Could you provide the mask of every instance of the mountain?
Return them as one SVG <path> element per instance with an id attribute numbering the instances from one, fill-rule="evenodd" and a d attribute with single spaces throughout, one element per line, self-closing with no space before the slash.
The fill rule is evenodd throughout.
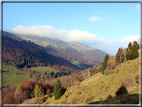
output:
<path id="1" fill-rule="evenodd" d="M 105 58 L 106 53 L 98 49 L 95 49 L 85 45 L 75 42 L 65 42 L 61 40 L 55 39 L 49 39 L 51 38 L 30 35 L 17 35 L 26 40 L 29 40 L 41 46 L 45 47 L 45 48 L 48 52 L 49 53 L 55 56 L 61 57 L 69 61 L 73 64 L 79 67 L 84 69 L 87 68 L 92 67 L 97 64 L 103 62 L 104 56 Z"/>
<path id="2" fill-rule="evenodd" d="M 47 66 L 53 68 L 53 67 L 57 69 L 64 70 L 79 70 L 81 69 L 77 67 L 65 59 L 64 59 L 60 57 L 49 54 L 45 48 L 34 43 L 28 40 L 28 41 L 16 36 L 13 34 L 3 31 L 2 39 L 3 39 L 2 45 L 3 51 L 3 62 L 9 65 L 11 65 L 18 68 L 23 68 L 25 66 L 29 67 L 42 66 Z"/>

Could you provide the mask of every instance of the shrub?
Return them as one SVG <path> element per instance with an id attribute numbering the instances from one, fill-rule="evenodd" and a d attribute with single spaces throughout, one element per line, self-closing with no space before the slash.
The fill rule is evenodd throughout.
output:
<path id="1" fill-rule="evenodd" d="M 81 93 L 80 91 L 77 92 L 79 96 Z"/>
<path id="2" fill-rule="evenodd" d="M 51 90 L 49 88 L 47 91 L 48 96 L 51 92 Z"/>
<path id="3" fill-rule="evenodd" d="M 105 99 L 108 100 L 112 99 L 112 96 L 110 95 Z"/>
<path id="4" fill-rule="evenodd" d="M 69 97 L 67 96 L 69 95 L 65 95 L 65 98 Z"/>
<path id="5" fill-rule="evenodd" d="M 50 99 L 52 96 L 51 92 L 49 95 Z"/>
<path id="6" fill-rule="evenodd" d="M 117 74 L 119 72 L 119 68 L 117 67 L 115 71 Z"/>
<path id="7" fill-rule="evenodd" d="M 139 84 L 139 76 L 138 74 L 135 78 L 136 83 Z"/>
<path id="8" fill-rule="evenodd" d="M 122 86 L 117 90 L 115 94 L 117 95 L 115 96 L 119 96 L 123 94 L 128 94 L 128 92 L 124 84 L 122 84 Z"/>

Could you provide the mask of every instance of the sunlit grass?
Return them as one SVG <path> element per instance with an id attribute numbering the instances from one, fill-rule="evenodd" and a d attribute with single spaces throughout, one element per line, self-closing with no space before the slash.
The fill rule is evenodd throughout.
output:
<path id="1" fill-rule="evenodd" d="M 3 63 L 3 70 L 4 72 L 2 74 L 2 80 L 3 86 L 10 86 L 8 85 L 12 86 L 11 85 L 21 84 L 26 80 L 34 80 L 31 78 L 29 78 L 27 74 L 22 71 L 11 66 L 8 66 Z"/>

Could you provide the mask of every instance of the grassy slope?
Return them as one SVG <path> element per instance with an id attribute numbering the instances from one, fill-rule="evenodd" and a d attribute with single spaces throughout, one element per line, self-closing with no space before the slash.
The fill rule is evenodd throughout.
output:
<path id="1" fill-rule="evenodd" d="M 123 63 L 118 66 L 120 72 L 107 75 L 102 75 L 100 72 L 94 75 L 89 78 L 86 79 L 80 83 L 80 85 L 73 86 L 68 88 L 68 89 L 62 97 L 58 100 L 54 100 L 54 97 L 48 99 L 43 103 L 46 104 L 80 104 L 84 104 L 96 101 L 104 100 L 111 94 L 112 97 L 114 97 L 116 96 L 115 93 L 117 90 L 122 84 L 123 83 L 125 83 L 127 78 L 131 79 L 133 84 L 132 84 L 130 88 L 127 88 L 128 92 L 128 94 L 138 94 L 139 92 L 139 86 L 135 81 L 135 76 L 138 75 L 139 75 L 139 60 L 137 57 L 137 59 L 129 61 L 125 63 Z M 65 95 L 68 95 L 68 98 L 65 98 Z M 81 92 L 81 94 L 78 93 Z"/>
<path id="2" fill-rule="evenodd" d="M 22 84 L 24 81 L 29 79 L 30 80 L 34 80 L 31 78 L 29 78 L 27 74 L 22 71 L 11 66 L 8 66 L 3 63 L 3 71 L 7 71 L 8 72 L 3 72 L 2 74 L 3 86 L 8 86 L 8 85 L 12 86 L 10 85 Z"/>
<path id="3" fill-rule="evenodd" d="M 32 71 L 42 72 L 40 73 L 44 72 L 51 73 L 49 72 L 54 71 L 54 73 L 60 72 L 58 71 L 57 71 L 49 67 L 32 67 L 30 69 L 34 70 Z"/>
<path id="4" fill-rule="evenodd" d="M 78 61 L 72 60 L 74 61 L 70 62 L 78 67 L 85 69 L 86 69 L 86 67 L 81 65 L 80 65 Z"/>

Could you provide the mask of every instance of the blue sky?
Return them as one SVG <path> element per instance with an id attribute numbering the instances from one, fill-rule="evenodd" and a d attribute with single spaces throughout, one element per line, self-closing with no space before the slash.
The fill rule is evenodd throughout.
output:
<path id="1" fill-rule="evenodd" d="M 76 41 L 89 46 L 100 49 L 110 54 L 116 54 L 119 47 L 126 47 L 130 41 L 138 40 L 140 33 L 140 3 L 3 3 L 3 29 L 9 31 L 19 34 L 27 34 L 43 36 L 49 37 L 55 39 L 55 38 L 70 42 Z"/>

